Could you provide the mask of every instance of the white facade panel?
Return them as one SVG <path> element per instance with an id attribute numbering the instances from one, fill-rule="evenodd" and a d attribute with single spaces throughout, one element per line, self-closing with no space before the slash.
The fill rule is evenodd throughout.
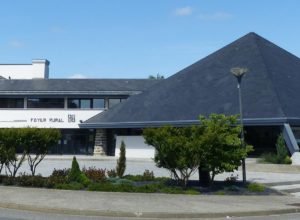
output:
<path id="1" fill-rule="evenodd" d="M 49 61 L 45 60 L 32 60 L 32 64 L 0 64 L 0 76 L 1 76 L 7 79 L 25 79 L 44 78 L 48 78 L 49 76 Z"/>
<path id="2" fill-rule="evenodd" d="M 155 152 L 154 147 L 150 146 L 145 143 L 145 139 L 141 136 L 117 136 L 116 141 L 115 157 L 119 157 L 121 142 L 123 140 L 126 146 L 126 157 L 129 158 L 154 158 L 154 156 Z"/>
<path id="3" fill-rule="evenodd" d="M 39 109 L 35 110 L 27 109 L 18 109 L 12 110 L 14 109 L 5 110 L 1 109 L 0 112 L 0 128 L 21 127 L 27 127 L 50 128 L 79 128 L 78 124 L 90 118 L 103 111 L 103 110 L 72 110 L 66 109 L 68 110 L 60 109 L 62 110 L 54 109 L 56 110 L 46 109 Z"/>

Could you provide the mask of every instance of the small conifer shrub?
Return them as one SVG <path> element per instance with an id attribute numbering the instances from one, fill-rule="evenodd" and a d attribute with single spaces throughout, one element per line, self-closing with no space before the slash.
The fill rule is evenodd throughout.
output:
<path id="1" fill-rule="evenodd" d="M 124 141 L 121 142 L 120 150 L 120 154 L 119 159 L 118 159 L 116 168 L 117 176 L 120 178 L 122 178 L 125 172 L 126 166 L 126 149 L 125 149 L 126 147 Z"/>

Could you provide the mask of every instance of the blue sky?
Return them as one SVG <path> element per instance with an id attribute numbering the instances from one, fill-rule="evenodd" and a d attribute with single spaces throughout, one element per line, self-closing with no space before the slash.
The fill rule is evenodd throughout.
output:
<path id="1" fill-rule="evenodd" d="M 141 0 L 80 0 L 45 0 L 41 1 L 31 0 L 1 0 L 0 5 L 0 63 L 31 63 L 31 59 L 42 58 L 50 59 L 50 78 L 84 77 L 91 78 L 147 78 L 150 74 L 154 75 L 158 73 L 166 76 L 170 76 L 189 65 L 242 36 L 253 31 L 300 57 L 300 15 L 299 11 L 300 1 L 296 0 L 199 0 L 195 1 L 171 0 L 155 0 L 151 1 Z"/>

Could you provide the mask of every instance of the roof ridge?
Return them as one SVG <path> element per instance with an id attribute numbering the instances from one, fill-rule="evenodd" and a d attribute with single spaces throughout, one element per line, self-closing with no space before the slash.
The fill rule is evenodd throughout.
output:
<path id="1" fill-rule="evenodd" d="M 274 85 L 273 80 L 269 73 L 270 70 L 267 64 L 266 65 L 266 60 L 263 54 L 260 46 L 260 42 L 258 41 L 258 37 L 268 43 L 274 44 L 273 43 L 258 35 L 256 35 L 254 39 L 255 41 L 255 45 L 257 48 L 260 55 L 260 57 L 266 73 L 268 77 L 267 79 L 270 81 L 271 81 L 270 86 L 274 92 L 277 102 L 279 105 L 281 111 L 284 116 L 284 117 L 288 117 L 287 116 L 285 112 L 282 107 L 278 93 L 276 87 Z"/>

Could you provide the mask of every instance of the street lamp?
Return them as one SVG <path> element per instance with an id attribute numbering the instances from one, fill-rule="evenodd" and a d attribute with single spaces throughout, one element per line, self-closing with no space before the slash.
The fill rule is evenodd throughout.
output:
<path id="1" fill-rule="evenodd" d="M 237 79 L 238 84 L 237 86 L 239 94 L 239 105 L 240 115 L 241 133 L 241 147 L 244 148 L 245 148 L 244 137 L 243 118 L 242 109 L 242 105 L 241 88 L 241 81 L 243 76 L 248 70 L 247 68 L 235 67 L 236 68 L 231 68 L 230 71 Z M 245 185 L 246 181 L 246 169 L 245 158 L 243 158 L 242 161 L 242 168 L 243 182 Z"/>

